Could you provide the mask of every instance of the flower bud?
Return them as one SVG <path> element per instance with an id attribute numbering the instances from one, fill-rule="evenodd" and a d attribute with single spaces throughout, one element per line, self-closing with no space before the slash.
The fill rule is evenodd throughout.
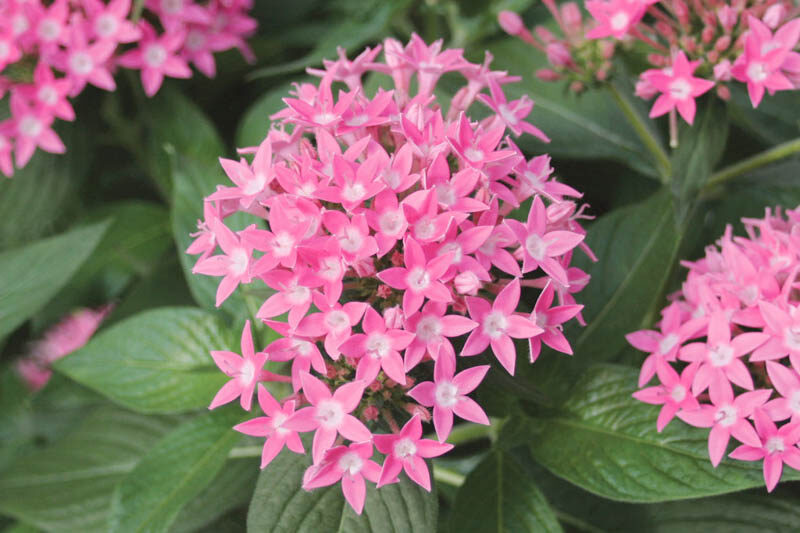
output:
<path id="1" fill-rule="evenodd" d="M 731 78 L 731 64 L 729 60 L 725 59 L 715 65 L 713 69 L 714 77 L 717 81 L 729 81 Z"/>
<path id="2" fill-rule="evenodd" d="M 635 86 L 635 94 L 636 96 L 645 100 L 649 100 L 656 96 L 659 92 L 657 88 L 654 87 L 648 78 L 640 77 Z"/>
<path id="3" fill-rule="evenodd" d="M 578 33 L 581 28 L 582 18 L 580 9 L 575 2 L 567 2 L 561 5 L 561 13 L 563 24 L 565 25 L 565 29 L 572 33 Z"/>
<path id="4" fill-rule="evenodd" d="M 377 407 L 373 405 L 365 407 L 362 413 L 363 418 L 368 421 L 374 421 L 378 419 L 379 415 L 379 411 Z"/>
<path id="5" fill-rule="evenodd" d="M 498 21 L 502 29 L 507 33 L 513 36 L 517 36 L 523 32 L 524 28 L 524 24 L 521 18 L 517 13 L 510 11 L 501 11 L 498 16 Z"/>
<path id="6" fill-rule="evenodd" d="M 400 306 L 396 304 L 395 306 L 387 308 L 383 311 L 383 316 L 386 323 L 386 327 L 392 329 L 402 329 L 404 325 L 404 315 Z"/>
<path id="7" fill-rule="evenodd" d="M 725 31 L 730 32 L 737 22 L 738 18 L 738 13 L 735 9 L 728 5 L 724 5 L 724 6 L 717 10 L 717 17 Z"/>
<path id="8" fill-rule="evenodd" d="M 786 15 L 786 9 L 784 5 L 780 3 L 776 3 L 769 7 L 766 11 L 762 19 L 765 24 L 770 28 L 774 30 L 780 25 Z"/>
<path id="9" fill-rule="evenodd" d="M 722 100 L 727 101 L 730 99 L 731 95 L 729 88 L 725 85 L 718 85 L 717 84 L 716 89 L 717 94 Z"/>
<path id="10" fill-rule="evenodd" d="M 568 48 L 561 42 L 551 42 L 546 47 L 546 54 L 549 62 L 556 67 L 565 67 L 573 64 L 573 60 Z"/>
<path id="11" fill-rule="evenodd" d="M 424 407 L 418 404 L 408 403 L 405 407 L 407 412 L 412 416 L 419 415 L 422 422 L 429 422 L 431 419 L 431 415 L 429 411 Z"/>
<path id="12" fill-rule="evenodd" d="M 454 285 L 458 293 L 475 296 L 482 285 L 482 283 L 475 273 L 471 271 L 466 271 L 457 275 L 454 280 Z"/>
<path id="13" fill-rule="evenodd" d="M 551 69 L 540 69 L 536 71 L 536 77 L 543 81 L 552 82 L 557 81 L 561 79 L 561 75 Z"/>
<path id="14" fill-rule="evenodd" d="M 372 258 L 368 258 L 359 261 L 354 264 L 353 268 L 359 277 L 370 277 L 375 275 L 376 271 Z"/>

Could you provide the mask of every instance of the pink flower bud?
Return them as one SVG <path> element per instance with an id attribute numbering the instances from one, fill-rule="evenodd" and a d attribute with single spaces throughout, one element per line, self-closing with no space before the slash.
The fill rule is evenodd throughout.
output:
<path id="1" fill-rule="evenodd" d="M 605 59 L 610 59 L 613 57 L 615 50 L 615 43 L 612 41 L 600 41 L 600 48 L 601 56 Z"/>
<path id="2" fill-rule="evenodd" d="M 384 299 L 389 297 L 391 295 L 392 291 L 391 287 L 388 286 L 384 284 L 380 284 L 382 285 L 379 285 L 376 291 L 377 296 Z"/>
<path id="3" fill-rule="evenodd" d="M 498 21 L 502 29 L 507 33 L 513 36 L 517 36 L 523 32 L 524 28 L 524 24 L 521 18 L 517 13 L 510 11 L 501 11 L 498 16 Z"/>
<path id="4" fill-rule="evenodd" d="M 585 87 L 584 86 L 581 82 L 577 80 L 572 82 L 569 86 L 569 88 L 572 92 L 579 93 L 583 91 Z M 600 77 L 600 72 L 598 72 L 598 79 L 602 79 Z M 605 76 L 602 77 L 605 78 Z"/>
<path id="5" fill-rule="evenodd" d="M 714 66 L 713 71 L 715 79 L 719 81 L 729 81 L 731 78 L 731 64 L 729 60 L 725 59 Z"/>
<path id="6" fill-rule="evenodd" d="M 535 31 L 536 35 L 545 43 L 549 43 L 557 40 L 550 30 L 543 26 L 536 26 Z"/>
<path id="7" fill-rule="evenodd" d="M 543 81 L 552 82 L 557 81 L 561 79 L 561 75 L 551 69 L 540 69 L 536 71 L 536 77 Z"/>
<path id="8" fill-rule="evenodd" d="M 373 392 L 377 392 L 378 391 L 382 388 L 382 384 L 378 381 L 376 380 L 371 383 L 368 387 L 369 390 Z"/>
<path id="9" fill-rule="evenodd" d="M 431 415 L 429 411 L 424 407 L 420 405 L 408 403 L 405 407 L 407 411 L 412 417 L 416 415 L 420 416 L 421 421 L 425 422 L 429 422 L 431 419 Z"/>
<path id="10" fill-rule="evenodd" d="M 575 2 L 567 2 L 561 5 L 561 14 L 563 23 L 568 31 L 576 33 L 581 30 L 582 17 L 580 9 Z"/>
<path id="11" fill-rule="evenodd" d="M 727 32 L 730 32 L 737 22 L 738 18 L 738 13 L 735 9 L 728 5 L 724 5 L 724 6 L 717 10 L 717 16 L 720 23 Z"/>
<path id="12" fill-rule="evenodd" d="M 400 252 L 396 251 L 394 251 L 390 259 L 393 266 L 399 266 L 403 265 L 404 261 L 403 256 Z"/>
<path id="13" fill-rule="evenodd" d="M 357 262 L 353 265 L 353 268 L 359 277 L 370 277 L 375 275 L 376 271 L 372 258 L 368 258 Z"/>
<path id="14" fill-rule="evenodd" d="M 762 19 L 767 26 L 772 29 L 776 29 L 781 23 L 786 15 L 786 9 L 784 5 L 780 3 L 776 3 L 769 7 L 766 11 Z"/>
<path id="15" fill-rule="evenodd" d="M 362 412 L 363 418 L 368 421 L 374 421 L 378 419 L 379 415 L 379 411 L 377 407 L 373 405 L 366 407 Z"/>
<path id="16" fill-rule="evenodd" d="M 475 273 L 471 271 L 466 271 L 457 275 L 454 280 L 454 284 L 456 291 L 460 294 L 475 296 L 482 285 L 482 283 Z"/>
<path id="17" fill-rule="evenodd" d="M 546 47 L 546 53 L 549 62 L 556 67 L 565 67 L 573 64 L 573 59 L 567 47 L 561 42 L 550 42 Z"/>
<path id="18" fill-rule="evenodd" d="M 402 329 L 404 325 L 404 315 L 400 306 L 396 305 L 388 308 L 383 311 L 383 316 L 386 323 L 386 327 L 392 329 Z"/>
<path id="19" fill-rule="evenodd" d="M 714 36 L 715 32 L 714 28 L 710 26 L 706 26 L 702 31 L 701 35 L 701 39 L 704 44 L 709 44 L 712 40 Z"/>
<path id="20" fill-rule="evenodd" d="M 727 101 L 730 99 L 731 95 L 729 88 L 725 85 L 717 85 L 716 90 L 717 94 L 722 100 Z"/>
<path id="21" fill-rule="evenodd" d="M 728 35 L 724 35 L 717 40 L 714 46 L 714 50 L 719 51 L 717 52 L 722 52 L 729 48 L 731 41 L 731 37 Z"/>
<path id="22" fill-rule="evenodd" d="M 335 366 L 328 364 L 326 364 L 326 377 L 329 379 L 335 379 L 338 375 L 338 370 Z"/>
<path id="23" fill-rule="evenodd" d="M 454 312 L 458 313 L 463 314 L 467 312 L 467 308 L 465 299 L 463 296 L 459 296 L 453 299 L 455 300 L 451 304 Z"/>

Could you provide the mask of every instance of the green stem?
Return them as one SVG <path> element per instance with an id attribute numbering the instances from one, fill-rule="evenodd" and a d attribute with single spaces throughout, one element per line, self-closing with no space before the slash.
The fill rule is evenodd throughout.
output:
<path id="1" fill-rule="evenodd" d="M 144 5 L 144 0 L 134 0 L 132 12 L 131 21 L 135 24 L 141 17 Z"/>
<path id="2" fill-rule="evenodd" d="M 671 175 L 671 164 L 667 154 L 659 142 L 650 131 L 647 124 L 644 122 L 629 102 L 619 91 L 613 84 L 608 84 L 609 89 L 613 97 L 640 139 L 654 158 L 659 172 L 661 182 L 665 184 L 669 182 Z"/>
<path id="3" fill-rule="evenodd" d="M 778 145 L 723 169 L 713 174 L 704 189 L 704 191 L 723 183 L 738 176 L 800 152 L 800 138 L 798 138 Z"/>
<path id="4" fill-rule="evenodd" d="M 494 434 L 498 431 L 505 419 L 490 418 L 490 425 L 486 425 L 470 423 L 459 424 L 454 427 L 447 439 L 447 442 L 454 445 L 462 444 L 485 438 L 492 439 Z M 435 434 L 425 435 L 425 438 L 436 439 Z"/>
<path id="5" fill-rule="evenodd" d="M 433 476 L 436 481 L 450 485 L 454 487 L 458 487 L 462 486 L 465 480 L 465 476 L 453 470 L 438 466 L 439 465 L 433 464 Z"/>
<path id="6" fill-rule="evenodd" d="M 262 452 L 262 446 L 243 446 L 239 447 L 235 447 L 229 452 L 228 457 L 230 459 L 248 458 L 255 457 L 260 457 Z"/>

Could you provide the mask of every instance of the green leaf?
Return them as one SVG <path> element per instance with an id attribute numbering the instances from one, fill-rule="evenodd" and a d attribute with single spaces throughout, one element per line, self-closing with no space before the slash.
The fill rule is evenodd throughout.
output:
<path id="1" fill-rule="evenodd" d="M 754 109 L 745 89 L 734 83 L 731 87 L 732 98 L 728 104 L 732 120 L 749 133 L 755 134 L 767 145 L 774 145 L 800 136 L 800 116 L 796 111 L 800 106 L 800 95 L 795 91 L 780 91 L 773 95 L 768 95 L 763 99 L 758 108 Z"/>
<path id="2" fill-rule="evenodd" d="M 249 509 L 247 529 L 251 532 L 321 533 L 336 532 L 358 533 L 409 532 L 434 532 L 437 524 L 438 504 L 435 494 L 429 493 L 401 474 L 399 483 L 385 486 L 378 490 L 373 484 L 367 481 L 367 497 L 362 515 L 357 515 L 344 500 L 340 484 L 307 492 L 301 488 L 303 472 L 311 465 L 310 454 L 300 455 L 284 450 L 261 472 Z"/>
<path id="3" fill-rule="evenodd" d="M 138 460 L 152 444 L 175 424 L 171 420 L 158 417 L 148 417 L 117 409 L 102 408 L 95 411 L 71 433 L 54 445 L 21 458 L 10 468 L 0 473 L 0 512 L 49 531 L 79 532 L 107 531 L 107 522 L 113 488 L 134 466 Z"/>
<path id="4" fill-rule="evenodd" d="M 249 107 L 239 125 L 236 136 L 237 147 L 257 146 L 264 140 L 268 133 L 271 125 L 270 116 L 286 106 L 281 99 L 290 97 L 289 91 L 293 88 L 291 83 L 286 83 L 277 86 L 264 94 Z M 295 81 L 299 83 L 307 82 L 311 78 L 303 78 Z"/>
<path id="5" fill-rule="evenodd" d="M 641 403 L 630 396 L 636 389 L 638 370 L 622 366 L 601 365 L 591 368 L 573 388 L 572 393 L 560 411 L 552 415 L 509 422 L 511 428 L 525 425 L 533 457 L 553 473 L 589 491 L 610 499 L 635 502 L 654 502 L 711 496 L 764 485 L 760 463 L 725 459 L 716 469 L 710 464 L 707 448 L 708 429 L 689 427 L 676 418 L 660 434 L 656 430 L 656 420 L 660 407 Z M 785 469 L 783 480 L 800 479 L 800 472 Z"/>
<path id="6" fill-rule="evenodd" d="M 100 223 L 75 230 L 22 247 L 13 249 L 0 254 L 0 338 L 4 337 L 45 305 L 70 279 L 95 248 L 108 227 L 108 223 Z"/>
<path id="7" fill-rule="evenodd" d="M 610 93 L 605 91 L 588 91 L 579 95 L 569 92 L 562 83 L 544 82 L 535 77 L 535 71 L 546 66 L 546 58 L 519 39 L 510 37 L 490 45 L 489 49 L 495 57 L 492 68 L 498 70 L 506 70 L 513 74 L 522 76 L 522 82 L 505 85 L 504 90 L 509 100 L 528 94 L 536 103 L 528 120 L 551 138 L 551 144 L 545 144 L 529 135 L 519 137 L 520 146 L 528 153 L 541 153 L 546 152 L 555 157 L 583 158 L 601 158 L 617 160 L 651 177 L 657 177 L 656 164 Z"/>
<path id="8" fill-rule="evenodd" d="M 239 349 L 230 330 L 213 314 L 194 308 L 161 308 L 136 315 L 101 332 L 84 347 L 54 364 L 57 370 L 126 407 L 145 413 L 172 413 L 207 407 L 216 392 L 228 379 L 215 365 L 209 351 L 214 350 Z"/>
<path id="9" fill-rule="evenodd" d="M 450 530 L 454 532 L 462 531 L 501 532 L 561 532 L 562 529 L 549 503 L 536 484 L 534 479 L 527 475 L 524 467 L 516 457 L 502 450 L 497 450 L 490 454 L 468 475 L 465 483 L 459 490 L 451 517 Z"/>
<path id="10" fill-rule="evenodd" d="M 225 409 L 203 414 L 183 424 L 169 433 L 148 452 L 118 486 L 112 499 L 110 532 L 166 532 L 184 505 L 200 494 L 211 482 L 226 462 L 228 453 L 241 436 L 231 428 L 241 417 L 240 411 Z"/>

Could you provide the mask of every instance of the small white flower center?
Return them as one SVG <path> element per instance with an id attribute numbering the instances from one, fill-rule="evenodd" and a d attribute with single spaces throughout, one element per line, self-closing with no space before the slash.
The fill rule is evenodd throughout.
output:
<path id="1" fill-rule="evenodd" d="M 800 351 L 800 325 L 795 325 L 790 327 L 786 328 L 784 338 L 786 347 L 794 351 Z"/>
<path id="2" fill-rule="evenodd" d="M 361 114 L 353 117 L 347 120 L 346 124 L 352 127 L 356 127 L 360 126 L 364 124 L 369 120 L 369 116 L 365 114 Z"/>
<path id="3" fill-rule="evenodd" d="M 379 225 L 382 233 L 389 236 L 396 236 L 402 229 L 404 218 L 402 214 L 399 210 L 389 210 L 382 214 L 379 219 Z"/>
<path id="4" fill-rule="evenodd" d="M 525 248 L 529 255 L 538 261 L 542 260 L 545 256 L 547 248 L 547 244 L 539 235 L 532 233 L 525 239 Z"/>
<path id="5" fill-rule="evenodd" d="M 293 339 L 291 345 L 291 350 L 295 352 L 302 357 L 303 356 L 307 356 L 311 353 L 312 349 L 312 342 L 300 339 Z"/>
<path id="6" fill-rule="evenodd" d="M 419 292 L 426 289 L 430 284 L 431 281 L 429 273 L 424 269 L 417 267 L 408 274 L 407 281 L 409 288 L 412 292 Z"/>
<path id="7" fill-rule="evenodd" d="M 492 256 L 496 253 L 497 244 L 499 240 L 499 236 L 493 233 L 484 243 L 484 244 L 480 246 L 479 251 L 484 254 L 488 256 Z"/>
<path id="8" fill-rule="evenodd" d="M 311 292 L 309 288 L 305 286 L 299 285 L 295 285 L 286 293 L 288 301 L 293 305 L 298 305 L 309 301 L 311 297 Z"/>
<path id="9" fill-rule="evenodd" d="M 800 390 L 795 390 L 791 395 L 789 399 L 789 406 L 793 413 L 800 413 Z"/>
<path id="10" fill-rule="evenodd" d="M 186 41 L 186 47 L 191 50 L 196 51 L 201 49 L 205 45 L 206 39 L 205 35 L 201 32 L 197 30 L 191 30 L 187 36 Z"/>
<path id="11" fill-rule="evenodd" d="M 436 404 L 442 407 L 450 408 L 457 403 L 459 398 L 458 389 L 453 383 L 447 382 L 443 382 L 436 385 L 435 396 Z"/>
<path id="12" fill-rule="evenodd" d="M 500 104 L 498 107 L 499 114 L 503 120 L 507 124 L 511 126 L 516 125 L 519 121 L 518 117 L 510 110 L 506 104 Z"/>
<path id="13" fill-rule="evenodd" d="M 767 67 L 763 62 L 754 62 L 747 66 L 747 75 L 750 80 L 757 83 L 763 82 L 769 75 Z"/>
<path id="14" fill-rule="evenodd" d="M 95 22 L 95 33 L 102 38 L 106 38 L 110 37 L 116 33 L 118 28 L 118 20 L 112 15 L 107 13 L 99 16 Z"/>
<path id="15" fill-rule="evenodd" d="M 417 452 L 417 448 L 415 443 L 407 438 L 405 438 L 398 441 L 394 444 L 394 455 L 400 459 L 404 459 L 410 457 L 415 456 Z"/>
<path id="16" fill-rule="evenodd" d="M 315 417 L 323 427 L 330 429 L 338 428 L 342 421 L 345 415 L 340 404 L 332 400 L 323 400 L 317 407 Z"/>
<path id="17" fill-rule="evenodd" d="M 18 128 L 19 132 L 24 136 L 29 137 L 37 137 L 45 127 L 39 119 L 32 115 L 26 115 L 19 121 Z"/>
<path id="18" fill-rule="evenodd" d="M 658 349 L 660 354 L 664 355 L 668 353 L 678 344 L 679 340 L 678 334 L 671 333 L 662 338 L 662 339 L 659 343 Z"/>
<path id="19" fill-rule="evenodd" d="M 5 59 L 10 53 L 10 45 L 5 41 L 0 41 L 0 60 Z"/>
<path id="20" fill-rule="evenodd" d="M 322 260 L 318 274 L 321 278 L 331 281 L 337 280 L 341 277 L 342 269 L 341 261 L 335 257 L 327 257 Z"/>
<path id="21" fill-rule="evenodd" d="M 456 193 L 451 185 L 447 184 L 443 184 L 436 187 L 436 192 L 438 201 L 442 204 L 449 207 L 456 203 L 457 199 Z"/>
<path id="22" fill-rule="evenodd" d="M 684 400 L 686 396 L 687 392 L 686 388 L 682 385 L 678 384 L 670 391 L 670 396 L 674 402 L 678 403 Z"/>
<path id="23" fill-rule="evenodd" d="M 785 445 L 783 440 L 780 436 L 776 436 L 768 439 L 765 445 L 765 449 L 769 454 L 780 453 L 785 452 Z"/>
<path id="24" fill-rule="evenodd" d="M 290 431 L 281 427 L 283 423 L 287 420 L 287 416 L 281 412 L 277 412 L 272 418 L 271 424 L 274 431 L 280 435 L 286 435 Z"/>
<path id="25" fill-rule="evenodd" d="M 15 36 L 17 36 L 27 31 L 30 27 L 30 22 L 25 15 L 20 14 L 14 17 L 12 21 L 12 30 Z"/>
<path id="26" fill-rule="evenodd" d="M 143 58 L 146 65 L 151 68 L 158 68 L 162 66 L 167 59 L 167 51 L 161 44 L 151 44 L 144 50 Z"/>
<path id="27" fill-rule="evenodd" d="M 418 323 L 416 329 L 416 336 L 425 343 L 429 343 L 440 338 L 442 333 L 442 325 L 440 319 L 433 315 L 428 315 L 421 318 Z"/>
<path id="28" fill-rule="evenodd" d="M 450 241 L 444 245 L 440 248 L 437 255 L 441 255 L 452 252 L 453 253 L 452 264 L 456 265 L 461 263 L 463 256 L 463 251 L 462 247 L 458 242 Z"/>
<path id="29" fill-rule="evenodd" d="M 755 304 L 758 298 L 760 292 L 758 286 L 752 284 L 745 287 L 739 291 L 738 295 L 741 301 L 747 306 L 751 306 Z"/>
<path id="30" fill-rule="evenodd" d="M 240 374 L 239 379 L 242 384 L 246 385 L 252 382 L 255 376 L 256 370 L 255 365 L 249 360 L 244 362 L 240 370 Z"/>
<path id="31" fill-rule="evenodd" d="M 38 100 L 46 105 L 51 106 L 57 103 L 58 99 L 58 93 L 52 85 L 43 85 L 39 90 L 37 94 Z"/>
<path id="32" fill-rule="evenodd" d="M 366 193 L 365 187 L 360 183 L 347 183 L 343 189 L 342 195 L 345 200 L 349 202 L 357 202 L 363 199 Z"/>
<path id="33" fill-rule="evenodd" d="M 532 189 L 540 189 L 544 182 L 544 176 L 541 175 L 528 170 L 524 172 L 523 176 L 525 180 L 525 184 L 528 185 Z"/>
<path id="34" fill-rule="evenodd" d="M 267 176 L 261 172 L 254 173 L 254 174 L 252 179 L 247 181 L 242 191 L 246 195 L 252 196 L 261 192 L 264 188 L 267 182 Z"/>
<path id="35" fill-rule="evenodd" d="M 94 62 L 91 56 L 87 52 L 79 51 L 71 54 L 69 61 L 70 68 L 73 73 L 81 76 L 85 76 L 92 72 L 94 68 Z"/>
<path id="36" fill-rule="evenodd" d="M 162 10 L 168 14 L 173 15 L 177 14 L 181 12 L 183 8 L 183 0 L 162 0 L 161 4 Z"/>
<path id="37" fill-rule="evenodd" d="M 271 244 L 274 255 L 281 258 L 289 256 L 294 248 L 295 240 L 288 232 L 282 231 L 276 235 Z"/>
<path id="38" fill-rule="evenodd" d="M 722 405 L 716 412 L 714 418 L 716 423 L 717 423 L 724 427 L 728 427 L 732 425 L 737 421 L 738 417 L 737 409 L 732 405 Z"/>
<path id="39" fill-rule="evenodd" d="M 362 234 L 355 228 L 351 227 L 347 227 L 339 238 L 340 245 L 343 250 L 350 253 L 356 253 L 362 248 L 364 240 Z"/>
<path id="40" fill-rule="evenodd" d="M 535 322 L 538 327 L 544 329 L 548 327 L 548 317 L 546 313 L 540 313 L 532 312 L 531 316 L 531 320 Z"/>
<path id="41" fill-rule="evenodd" d="M 470 147 L 464 151 L 464 156 L 469 160 L 473 162 L 480 162 L 484 157 L 484 152 L 476 147 Z"/>
<path id="42" fill-rule="evenodd" d="M 322 126 L 327 125 L 336 120 L 336 115 L 329 113 L 318 113 L 313 118 L 313 122 Z"/>
<path id="43" fill-rule="evenodd" d="M 234 250 L 230 257 L 229 272 L 237 276 L 243 274 L 247 271 L 249 259 L 247 252 L 243 249 L 239 248 Z"/>
<path id="44" fill-rule="evenodd" d="M 343 310 L 333 310 L 328 313 L 325 319 L 326 323 L 332 332 L 339 332 L 347 328 L 350 324 L 349 316 Z"/>
<path id="45" fill-rule="evenodd" d="M 399 186 L 400 182 L 400 176 L 398 172 L 392 169 L 388 169 L 383 174 L 383 179 L 386 184 L 389 188 L 393 189 Z"/>
<path id="46" fill-rule="evenodd" d="M 621 11 L 614 14 L 610 19 L 610 24 L 611 28 L 615 31 L 620 31 L 624 29 L 628 26 L 630 19 L 629 15 L 626 13 Z"/>
<path id="47" fill-rule="evenodd" d="M 389 338 L 382 334 L 374 333 L 369 335 L 366 341 L 366 350 L 368 354 L 377 359 L 381 359 L 387 355 L 388 355 L 391 350 L 391 344 Z"/>
<path id="48" fill-rule="evenodd" d="M 42 40 L 47 41 L 52 41 L 56 39 L 59 35 L 61 30 L 61 26 L 55 21 L 51 19 L 45 19 L 39 24 L 38 29 L 38 35 Z"/>
<path id="49" fill-rule="evenodd" d="M 499 311 L 492 311 L 484 318 L 483 325 L 484 333 L 492 339 L 496 339 L 504 334 L 508 326 L 508 320 L 506 315 Z"/>
<path id="50" fill-rule="evenodd" d="M 355 452 L 347 452 L 339 459 L 338 466 L 344 473 L 348 473 L 352 476 L 358 474 L 363 467 L 364 463 L 363 459 Z"/>
<path id="51" fill-rule="evenodd" d="M 679 78 L 669 83 L 669 94 L 673 99 L 682 101 L 688 99 L 691 94 L 691 84 L 684 78 Z"/>
<path id="52" fill-rule="evenodd" d="M 423 240 L 429 240 L 433 238 L 436 230 L 436 228 L 432 220 L 428 217 L 423 217 L 416 222 L 414 228 L 415 235 L 418 239 Z"/>
<path id="53" fill-rule="evenodd" d="M 725 344 L 721 344 L 709 350 L 709 358 L 712 366 L 717 367 L 724 367 L 731 363 L 734 358 L 734 349 L 729 345 Z"/>

